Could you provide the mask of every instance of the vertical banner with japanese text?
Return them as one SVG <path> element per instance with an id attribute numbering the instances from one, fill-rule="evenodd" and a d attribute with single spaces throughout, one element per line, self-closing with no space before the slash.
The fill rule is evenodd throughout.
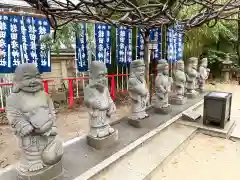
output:
<path id="1" fill-rule="evenodd" d="M 176 45 L 173 43 L 177 42 L 173 39 L 175 39 L 175 33 L 173 28 L 172 26 L 168 28 L 167 35 L 167 58 L 170 63 L 172 63 L 176 61 Z"/>
<path id="2" fill-rule="evenodd" d="M 19 16 L 9 16 L 10 20 L 10 46 L 11 58 L 12 70 L 14 71 L 16 67 L 20 64 L 21 64 L 21 53 L 20 49 L 21 29 L 20 23 L 21 17 Z"/>
<path id="3" fill-rule="evenodd" d="M 14 72 L 17 66 L 22 63 L 34 63 L 38 68 L 40 72 L 51 72 L 50 51 L 41 47 L 45 45 L 39 41 L 44 34 L 50 33 L 50 25 L 46 18 L 35 18 L 27 16 L 7 15 L 0 15 L 0 48 L 3 53 L 4 51 L 4 57 L 0 61 L 0 73 L 9 73 Z M 40 25 L 39 22 L 44 22 L 44 24 Z M 47 52 L 47 56 L 43 55 Z"/>
<path id="4" fill-rule="evenodd" d="M 130 29 L 126 27 L 120 26 L 121 27 L 117 28 L 116 39 L 116 46 L 117 60 L 119 65 L 121 66 L 125 66 L 129 65 L 132 61 L 132 29 Z"/>
<path id="5" fill-rule="evenodd" d="M 137 37 L 137 59 L 143 59 L 144 57 L 144 40 L 140 31 L 141 30 L 138 30 Z"/>
<path id="6" fill-rule="evenodd" d="M 38 65 L 40 72 L 51 72 L 51 63 L 50 50 L 48 49 L 47 48 L 45 44 L 41 43 L 41 38 L 45 35 L 49 33 L 50 33 L 50 24 L 49 24 L 47 19 L 40 18 L 36 18 L 35 20 L 36 32 L 36 42 L 37 42 L 36 46 L 36 50 L 38 62 Z"/>
<path id="7" fill-rule="evenodd" d="M 183 27 L 181 25 L 177 25 L 175 29 L 176 29 L 176 52 L 177 50 L 176 54 L 176 58 L 177 62 L 179 60 L 183 60 L 183 56 L 184 44 L 184 35 L 182 31 L 183 31 Z"/>
<path id="8" fill-rule="evenodd" d="M 157 61 L 155 60 L 160 60 L 162 57 L 162 38 L 161 29 L 157 28 L 155 29 L 150 30 L 150 40 L 158 42 L 157 43 L 157 48 L 154 53 L 154 56 L 152 60 Z"/>
<path id="9" fill-rule="evenodd" d="M 110 26 L 106 24 L 95 24 L 95 31 L 96 49 L 96 60 L 105 62 L 105 63 L 107 66 L 111 64 L 111 42 L 110 38 L 111 30 L 111 26 Z"/>
<path id="10" fill-rule="evenodd" d="M 9 16 L 4 15 L 0 15 L 0 48 L 1 54 L 4 56 L 0 57 L 0 73 L 10 73 L 12 72 L 10 48 L 10 20 Z"/>
<path id="11" fill-rule="evenodd" d="M 81 32 L 79 36 L 77 34 L 76 37 L 76 56 L 77 68 L 79 72 L 83 72 L 88 70 L 88 57 L 87 40 L 87 30 L 86 23 L 82 23 L 81 26 Z"/>

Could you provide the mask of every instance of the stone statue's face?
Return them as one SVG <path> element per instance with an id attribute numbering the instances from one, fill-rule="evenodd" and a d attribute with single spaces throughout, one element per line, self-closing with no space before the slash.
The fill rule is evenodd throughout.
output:
<path id="1" fill-rule="evenodd" d="M 167 64 L 164 69 L 163 72 L 164 75 L 169 75 L 169 68 L 168 64 Z"/>
<path id="2" fill-rule="evenodd" d="M 39 72 L 24 72 L 20 83 L 21 85 L 21 89 L 22 91 L 31 92 L 36 92 L 42 90 L 42 85 L 41 76 Z"/>
<path id="3" fill-rule="evenodd" d="M 107 84 L 107 78 L 105 77 L 106 75 L 105 71 L 99 71 L 99 73 L 98 73 L 96 78 L 94 79 L 95 83 L 96 84 L 98 89 L 101 90 L 103 90 Z"/>
<path id="4" fill-rule="evenodd" d="M 201 66 L 205 67 L 206 69 L 207 67 L 207 63 L 208 65 L 207 61 L 205 61 L 201 63 Z"/>
<path id="5" fill-rule="evenodd" d="M 180 65 L 179 63 L 177 69 L 181 71 L 184 71 L 184 64 L 182 62 Z"/>
<path id="6" fill-rule="evenodd" d="M 196 70 L 197 70 L 197 63 L 193 62 L 195 63 L 192 63 L 192 68 Z"/>
<path id="7" fill-rule="evenodd" d="M 145 73 L 145 68 L 146 67 L 143 66 L 135 68 L 135 72 L 134 70 L 135 75 L 139 78 L 144 77 Z"/>

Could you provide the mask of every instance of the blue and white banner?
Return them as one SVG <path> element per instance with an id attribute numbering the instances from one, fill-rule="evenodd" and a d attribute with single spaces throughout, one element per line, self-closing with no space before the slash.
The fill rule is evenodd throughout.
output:
<path id="1" fill-rule="evenodd" d="M 47 19 L 37 18 L 35 18 L 35 23 L 36 39 L 38 43 L 36 45 L 36 51 L 37 55 L 36 59 L 38 60 L 38 65 L 40 72 L 51 72 L 51 65 L 50 50 L 47 50 L 46 44 L 40 43 L 41 38 L 45 35 L 49 33 L 50 33 L 50 24 L 49 24 Z"/>
<path id="2" fill-rule="evenodd" d="M 96 60 L 102 61 L 106 63 L 107 66 L 111 64 L 111 42 L 110 38 L 111 30 L 111 26 L 110 26 L 106 24 L 95 24 L 95 32 L 96 50 Z"/>
<path id="3" fill-rule="evenodd" d="M 137 37 L 137 59 L 143 59 L 144 57 L 144 40 L 141 34 L 140 30 L 138 30 Z"/>
<path id="4" fill-rule="evenodd" d="M 82 23 L 84 24 L 81 24 L 81 33 L 79 38 L 76 34 L 76 54 L 77 68 L 79 72 L 83 72 L 88 70 L 88 57 L 87 40 L 87 30 L 86 23 Z"/>
<path id="5" fill-rule="evenodd" d="M 177 50 L 176 54 L 176 58 L 177 62 L 179 60 L 183 60 L 183 56 L 184 44 L 184 36 L 183 32 L 180 32 L 184 29 L 182 29 L 183 27 L 179 25 L 175 27 L 176 31 L 176 50 Z"/>
<path id="6" fill-rule="evenodd" d="M 3 36 L 0 36 L 0 40 L 3 45 L 0 45 L 0 49 L 5 53 L 4 57 L 0 61 L 6 63 L 0 63 L 0 73 L 9 73 L 14 72 L 17 66 L 22 63 L 35 63 L 38 68 L 40 72 L 51 72 L 50 51 L 43 47 L 43 45 L 40 41 L 41 37 L 46 34 L 50 32 L 50 25 L 47 19 L 12 15 L 7 16 L 5 15 L 0 15 L 0 33 Z"/>
<path id="7" fill-rule="evenodd" d="M 176 26 L 173 28 L 174 27 L 169 27 L 167 37 L 167 48 L 168 60 L 171 62 L 175 62 L 183 59 L 183 46 L 184 48 L 183 37 L 184 37 L 182 32 L 180 32 L 182 26 Z"/>
<path id="8" fill-rule="evenodd" d="M 167 37 L 167 58 L 170 63 L 176 62 L 176 41 L 175 32 L 173 28 L 174 27 L 170 27 L 168 28 Z"/>
<path id="9" fill-rule="evenodd" d="M 0 73 L 11 73 L 12 71 L 11 61 L 10 40 L 10 20 L 9 16 L 4 15 L 0 15 L 0 53 L 3 54 L 3 55 L 2 59 L 0 56 Z"/>
<path id="10" fill-rule="evenodd" d="M 120 26 L 122 27 L 117 28 L 116 41 L 117 45 L 116 46 L 117 59 L 118 63 L 120 66 L 124 66 L 129 65 L 132 61 L 132 29 L 130 29 L 126 27 Z"/>
<path id="11" fill-rule="evenodd" d="M 150 31 L 150 40 L 153 40 L 157 42 L 157 48 L 154 53 L 154 56 L 152 60 L 160 60 L 162 56 L 162 38 L 161 29 L 153 29 L 151 30 Z M 143 59 L 144 57 L 144 40 L 142 36 L 141 35 L 140 31 L 138 31 L 137 42 L 137 58 L 139 59 Z"/>
<path id="12" fill-rule="evenodd" d="M 154 61 L 156 60 L 160 60 L 162 57 L 162 38 L 161 29 L 154 29 L 150 30 L 150 40 L 153 40 L 157 42 L 157 49 L 155 50 L 153 59 Z"/>

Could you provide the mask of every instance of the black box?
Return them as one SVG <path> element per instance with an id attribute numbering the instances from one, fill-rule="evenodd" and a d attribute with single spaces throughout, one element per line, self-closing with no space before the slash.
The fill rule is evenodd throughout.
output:
<path id="1" fill-rule="evenodd" d="M 224 129 L 225 125 L 226 122 L 230 120 L 231 110 L 232 97 L 232 93 L 222 92 L 210 92 L 210 93 L 204 96 L 204 100 L 203 117 L 203 123 L 204 125 L 208 125 L 210 122 L 214 123 L 219 124 L 220 128 Z"/>

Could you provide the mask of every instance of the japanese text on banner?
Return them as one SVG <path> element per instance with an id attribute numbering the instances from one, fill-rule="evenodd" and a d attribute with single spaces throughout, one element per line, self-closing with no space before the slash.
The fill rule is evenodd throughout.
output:
<path id="1" fill-rule="evenodd" d="M 157 49 L 155 50 L 153 60 L 160 60 L 160 59 L 162 56 L 162 40 L 161 33 L 161 29 L 154 29 L 150 30 L 150 40 L 153 40 L 157 42 Z"/>
<path id="2" fill-rule="evenodd" d="M 137 39 L 137 59 L 143 59 L 144 57 L 144 40 L 141 34 L 140 30 L 138 30 Z"/>
<path id="3" fill-rule="evenodd" d="M 42 44 L 41 42 L 41 38 L 45 35 L 49 33 L 50 33 L 50 25 L 47 20 L 47 19 L 40 18 L 36 18 L 35 20 L 36 28 L 36 39 L 37 45 L 36 43 L 37 48 L 37 52 L 36 50 L 37 55 L 37 59 L 40 59 L 40 61 L 38 61 L 38 65 L 40 72 L 50 72 L 51 70 L 51 64 L 50 51 L 43 42 Z"/>
<path id="4" fill-rule="evenodd" d="M 132 61 L 132 30 L 121 26 L 121 27 L 117 29 L 117 49 L 116 47 L 117 52 L 117 56 L 118 64 L 121 66 L 125 66 L 131 63 Z"/>
<path id="5" fill-rule="evenodd" d="M 110 38 L 111 26 L 110 26 L 106 24 L 95 24 L 95 31 L 96 49 L 96 60 L 98 60 L 102 61 L 106 63 L 106 65 L 110 65 L 111 63 L 111 43 Z"/>
<path id="6" fill-rule="evenodd" d="M 21 17 L 19 16 L 9 16 L 10 20 L 10 36 L 11 46 L 10 50 L 11 54 L 11 61 L 13 69 L 14 70 L 20 63 L 21 65 L 21 56 L 20 47 L 21 29 L 20 23 Z"/>
<path id="7" fill-rule="evenodd" d="M 181 32 L 183 29 L 183 27 L 179 25 L 177 26 L 176 27 L 176 48 L 177 50 L 176 55 L 177 53 L 176 58 L 177 62 L 179 60 L 183 60 L 183 51 L 184 45 L 183 36 L 184 38 L 183 32 Z"/>
<path id="8" fill-rule="evenodd" d="M 76 57 L 77 67 L 78 71 L 83 72 L 88 70 L 88 58 L 87 41 L 87 30 L 85 22 L 84 24 L 81 24 L 81 33 L 78 38 L 78 35 L 76 35 Z"/>
<path id="9" fill-rule="evenodd" d="M 11 62 L 10 45 L 10 21 L 9 23 L 10 18 L 8 16 L 4 15 L 0 15 L 0 51 L 2 55 L 3 53 L 3 57 L 0 57 L 0 73 L 11 73 L 12 71 Z"/>
<path id="10" fill-rule="evenodd" d="M 174 40 L 175 36 L 174 29 L 171 27 L 169 27 L 167 35 L 167 58 L 170 63 L 171 61 L 171 63 L 176 61 L 176 45 L 175 47 L 174 42 L 177 42 Z"/>

